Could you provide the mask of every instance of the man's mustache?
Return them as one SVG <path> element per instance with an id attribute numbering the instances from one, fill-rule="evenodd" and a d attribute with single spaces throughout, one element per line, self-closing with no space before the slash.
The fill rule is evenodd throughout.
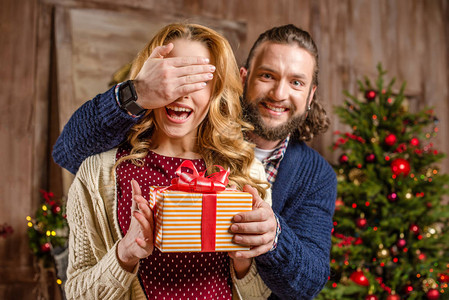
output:
<path id="1" fill-rule="evenodd" d="M 255 105 L 257 105 L 261 103 L 266 103 L 270 104 L 274 106 L 280 106 L 287 109 L 291 111 L 296 111 L 296 106 L 292 103 L 288 101 L 277 101 L 272 99 L 268 97 L 261 97 L 255 99 Z"/>

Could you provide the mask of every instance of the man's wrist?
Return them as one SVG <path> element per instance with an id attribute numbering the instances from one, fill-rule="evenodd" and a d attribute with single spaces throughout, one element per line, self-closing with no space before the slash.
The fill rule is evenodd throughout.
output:
<path id="1" fill-rule="evenodd" d="M 116 103 L 121 109 L 125 111 L 134 118 L 140 117 L 140 116 L 144 115 L 147 110 L 143 108 L 136 102 L 138 97 L 136 92 L 132 81 L 129 80 L 124 82 L 117 84 L 114 90 L 115 94 Z M 122 89 L 126 89 L 126 93 L 122 93 Z M 122 94 L 126 94 L 126 99 L 121 99 L 125 96 Z"/>

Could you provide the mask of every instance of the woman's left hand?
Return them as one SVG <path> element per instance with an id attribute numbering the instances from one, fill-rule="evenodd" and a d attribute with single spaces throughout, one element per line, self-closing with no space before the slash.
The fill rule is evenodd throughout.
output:
<path id="1" fill-rule="evenodd" d="M 136 180 L 132 180 L 132 194 L 131 221 L 130 225 L 126 234 L 117 246 L 117 257 L 122 267 L 126 270 L 130 272 L 134 269 L 140 259 L 144 258 L 152 254 L 154 247 L 153 235 L 154 225 L 153 214 L 146 199 L 142 196 L 142 192 Z"/>

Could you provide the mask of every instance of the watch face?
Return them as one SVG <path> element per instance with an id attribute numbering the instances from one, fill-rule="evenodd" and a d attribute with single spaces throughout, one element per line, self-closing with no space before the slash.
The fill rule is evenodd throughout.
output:
<path id="1" fill-rule="evenodd" d="M 120 99 L 122 103 L 126 103 L 133 99 L 133 95 L 131 89 L 131 88 L 127 82 L 124 87 L 120 89 L 121 93 L 120 94 Z"/>

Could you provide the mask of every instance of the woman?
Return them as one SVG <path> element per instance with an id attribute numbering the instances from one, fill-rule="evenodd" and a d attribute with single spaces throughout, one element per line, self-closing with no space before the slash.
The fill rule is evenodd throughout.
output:
<path id="1" fill-rule="evenodd" d="M 215 31 L 200 25 L 171 24 L 163 28 L 138 55 L 131 70 L 131 78 L 138 82 L 143 75 L 140 71 L 151 54 L 161 45 L 172 49 L 167 57 L 199 56 L 206 57 L 216 67 L 214 78 L 210 78 L 203 89 L 180 98 L 168 105 L 148 111 L 145 116 L 131 131 L 126 142 L 118 148 L 86 159 L 79 170 L 69 192 L 67 214 L 70 227 L 70 249 L 68 278 L 65 289 L 68 298 L 109 299 L 165 299 L 228 299 L 241 295 L 244 299 L 250 297 L 267 297 L 270 292 L 261 280 L 253 263 L 248 259 L 233 260 L 230 264 L 227 253 L 162 253 L 153 246 L 153 215 L 143 194 L 148 196 L 150 185 L 167 186 L 175 175 L 176 168 L 186 159 L 191 160 L 199 171 L 210 170 L 213 165 L 219 165 L 230 170 L 229 182 L 241 190 L 245 184 L 252 186 L 269 202 L 271 198 L 266 188 L 264 168 L 254 160 L 253 146 L 244 140 L 242 132 L 251 129 L 249 125 L 241 120 L 240 96 L 242 92 L 237 66 L 229 43 Z"/>

